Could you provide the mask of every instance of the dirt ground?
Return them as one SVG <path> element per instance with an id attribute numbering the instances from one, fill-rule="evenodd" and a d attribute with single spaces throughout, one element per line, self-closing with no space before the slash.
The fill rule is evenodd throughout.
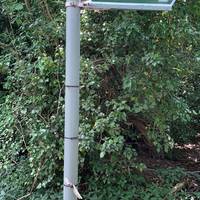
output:
<path id="1" fill-rule="evenodd" d="M 170 155 L 163 157 L 165 158 L 160 158 L 159 156 L 153 155 L 153 157 L 151 153 L 144 152 L 140 152 L 138 156 L 138 161 L 144 163 L 146 163 L 145 164 L 147 168 L 143 173 L 144 177 L 148 180 L 155 182 L 160 182 L 159 178 L 156 173 L 155 173 L 157 169 L 171 169 L 176 168 L 178 167 L 183 169 L 186 173 L 186 175 L 184 179 L 179 181 L 181 182 L 177 184 L 182 184 L 182 186 L 186 187 L 188 192 L 200 192 L 200 134 L 199 134 L 195 141 L 195 142 L 182 145 L 178 144 L 176 144 L 174 149 L 171 153 Z"/>
<path id="2" fill-rule="evenodd" d="M 161 168 L 170 168 L 179 167 L 183 168 L 188 171 L 200 171 L 200 133 L 196 138 L 195 142 L 182 145 L 176 144 L 174 149 L 169 155 L 164 158 L 159 158 L 159 156 L 152 156 L 152 154 L 149 154 L 145 152 L 139 154 L 138 161 L 144 162 L 148 168 L 154 168 L 152 169 Z"/>

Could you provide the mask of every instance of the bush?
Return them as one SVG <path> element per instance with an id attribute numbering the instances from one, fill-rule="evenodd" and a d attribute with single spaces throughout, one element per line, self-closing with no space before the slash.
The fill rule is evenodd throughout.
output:
<path id="1" fill-rule="evenodd" d="M 141 171 L 145 168 L 144 164 L 136 162 L 138 144 L 142 141 L 148 147 L 161 153 L 167 152 L 173 148 L 174 142 L 186 142 L 191 140 L 191 131 L 196 137 L 199 121 L 199 86 L 198 82 L 199 74 L 199 14 L 198 10 L 199 0 L 194 3 L 178 2 L 173 12 L 142 12 L 102 11 L 98 12 L 82 11 L 82 25 L 81 38 L 82 44 L 81 79 L 80 138 L 80 188 L 87 199 L 106 199 L 110 197 L 114 199 L 150 199 L 163 199 L 170 190 L 172 183 L 167 182 L 160 185 L 147 183 L 142 177 L 138 177 L 128 169 L 136 169 Z M 59 199 L 61 195 L 63 175 L 63 150 L 64 82 L 64 34 L 63 23 L 65 14 L 61 1 L 47 1 L 33 2 L 29 5 L 20 1 L 15 2 L 2 0 L 0 32 L 0 137 L 1 141 L 0 156 L 0 174 L 3 178 L 0 182 L 1 199 L 10 200 L 26 195 L 33 200 L 40 199 Z M 179 195 L 188 196 L 187 192 Z"/>

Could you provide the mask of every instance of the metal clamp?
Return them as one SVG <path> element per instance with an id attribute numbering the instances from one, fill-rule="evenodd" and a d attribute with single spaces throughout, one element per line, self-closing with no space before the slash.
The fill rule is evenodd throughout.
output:
<path id="1" fill-rule="evenodd" d="M 77 185 L 73 184 L 71 181 L 70 182 L 68 178 L 65 178 L 64 183 L 64 187 L 66 187 L 71 188 L 75 196 L 79 199 L 83 199 L 79 192 L 77 188 Z"/>
<path id="2" fill-rule="evenodd" d="M 79 88 L 81 86 L 77 85 L 65 85 L 65 87 L 72 88 Z"/>
<path id="3" fill-rule="evenodd" d="M 64 139 L 73 140 L 79 140 L 79 138 L 77 137 L 64 137 Z"/>
<path id="4" fill-rule="evenodd" d="M 70 7 L 79 8 L 83 8 L 91 10 L 109 10 L 106 8 L 107 9 L 99 7 L 97 7 L 93 6 L 95 5 L 91 5 L 90 1 L 76 2 L 71 1 L 73 2 L 68 2 L 68 0 L 65 4 L 66 9 L 67 8 Z"/>
<path id="5" fill-rule="evenodd" d="M 73 184 L 64 184 L 65 187 L 73 188 Z"/>
<path id="6" fill-rule="evenodd" d="M 87 2 L 66 2 L 65 5 L 66 9 L 68 7 L 75 7 L 82 8 L 87 7 L 89 3 Z"/>

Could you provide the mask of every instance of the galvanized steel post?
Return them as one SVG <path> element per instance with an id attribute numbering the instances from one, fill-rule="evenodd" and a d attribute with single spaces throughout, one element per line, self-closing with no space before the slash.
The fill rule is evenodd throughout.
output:
<path id="1" fill-rule="evenodd" d="M 67 3 L 72 6 L 66 6 L 66 55 L 65 68 L 66 72 L 65 77 L 65 116 L 64 139 L 64 195 L 64 200 L 75 200 L 77 199 L 74 193 L 73 194 L 73 189 L 70 185 L 66 185 L 66 179 L 68 179 L 72 184 L 76 185 L 78 180 L 78 141 L 79 119 L 79 88 L 80 66 L 80 9 L 78 6 L 74 6 L 77 2 L 78 5 L 79 1 L 77 0 L 68 0 Z"/>

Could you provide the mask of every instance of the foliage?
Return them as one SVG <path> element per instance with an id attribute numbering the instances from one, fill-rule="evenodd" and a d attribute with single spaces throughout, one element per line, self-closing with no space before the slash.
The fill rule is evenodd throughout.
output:
<path id="1" fill-rule="evenodd" d="M 173 171 L 173 179 L 170 170 L 160 174 L 166 178 L 163 184 L 149 183 L 142 177 L 134 173 L 133 169 L 140 171 L 145 169 L 144 164 L 136 161 L 140 143 L 144 143 L 150 150 L 162 153 L 170 151 L 173 147 L 174 142 L 185 142 L 194 138 L 199 130 L 199 93 L 200 59 L 199 44 L 200 40 L 199 1 L 194 3 L 178 1 L 173 12 L 162 12 L 82 11 L 81 26 L 82 55 L 81 66 L 81 91 L 80 136 L 81 140 L 79 145 L 80 159 L 80 188 L 86 199 L 150 199 L 163 199 L 180 177 L 178 172 Z M 23 1 L 1 0 L 0 7 L 0 119 L 0 174 L 2 178 L 0 182 L 0 199 L 5 200 L 17 199 L 25 195 L 31 200 L 44 199 L 60 199 L 62 195 L 63 153 L 64 81 L 64 21 L 65 13 L 62 1 Z M 186 191 L 182 191 L 176 195 L 187 199 L 189 195 Z M 177 198 L 172 193 L 171 199 Z"/>
<path id="2" fill-rule="evenodd" d="M 184 188 L 176 193 L 172 193 L 172 190 L 176 184 L 180 182 L 184 178 L 185 174 L 184 170 L 177 168 L 179 169 L 171 169 L 167 170 L 165 169 L 161 169 L 156 172 L 160 180 L 149 180 L 144 178 L 141 174 L 133 173 L 126 171 L 126 170 L 115 173 L 118 176 L 113 176 L 107 177 L 107 182 L 103 176 L 97 178 L 90 181 L 89 192 L 86 197 L 87 198 L 96 200 L 96 199 L 100 200 L 104 199 L 111 198 L 115 200 L 122 199 L 130 200 L 132 199 L 153 200 L 170 199 L 168 200 L 182 199 L 186 200 L 187 199 L 199 198 L 199 193 L 197 192 L 190 194 L 187 193 Z"/>

